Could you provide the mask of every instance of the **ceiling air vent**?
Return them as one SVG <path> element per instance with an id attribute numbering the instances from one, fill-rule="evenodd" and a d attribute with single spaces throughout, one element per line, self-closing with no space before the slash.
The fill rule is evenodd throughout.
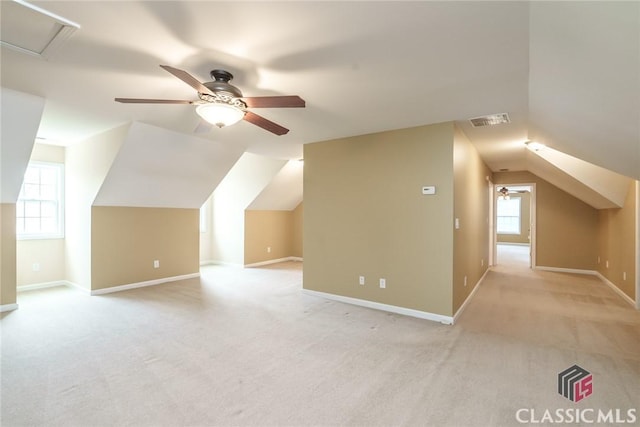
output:
<path id="1" fill-rule="evenodd" d="M 54 51 L 64 43 L 80 26 L 73 22 L 52 13 L 46 10 L 28 3 L 22 0 L 13 0 L 11 1 L 2 1 L 2 7 L 0 41 L 2 45 L 23 53 L 49 59 Z"/>
<path id="2" fill-rule="evenodd" d="M 500 113 L 498 114 L 494 114 L 473 118 L 469 119 L 469 120 L 473 127 L 480 127 L 496 125 L 510 122 L 509 117 L 507 113 Z"/>

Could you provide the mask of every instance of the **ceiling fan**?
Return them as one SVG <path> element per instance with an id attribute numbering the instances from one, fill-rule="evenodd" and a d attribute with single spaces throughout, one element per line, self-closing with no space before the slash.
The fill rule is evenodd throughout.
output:
<path id="1" fill-rule="evenodd" d="M 529 193 L 529 190 L 520 190 L 508 189 L 508 188 L 503 186 L 503 187 L 496 191 L 500 194 L 500 198 L 505 200 L 509 200 L 510 198 L 510 194 L 520 194 Z"/>
<path id="2" fill-rule="evenodd" d="M 284 135 L 290 130 L 248 110 L 248 108 L 300 108 L 305 107 L 305 101 L 298 96 L 279 96 L 245 97 L 238 88 L 229 83 L 233 79 L 233 75 L 227 71 L 219 69 L 212 70 L 210 74 L 213 81 L 202 83 L 185 71 L 166 65 L 159 66 L 198 91 L 198 101 L 183 100 L 121 98 L 115 98 L 115 101 L 123 103 L 176 104 L 184 104 L 197 105 L 196 112 L 207 122 L 196 127 L 196 132 L 204 132 L 209 131 L 212 125 L 222 127 L 231 125 L 242 119 L 277 135 Z"/>

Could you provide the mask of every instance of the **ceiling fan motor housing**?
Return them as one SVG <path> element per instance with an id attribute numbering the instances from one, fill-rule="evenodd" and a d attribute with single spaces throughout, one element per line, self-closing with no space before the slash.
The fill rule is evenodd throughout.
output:
<path id="1" fill-rule="evenodd" d="M 221 70 L 215 69 L 217 70 L 212 70 L 210 74 L 214 81 L 203 83 L 203 85 L 215 93 L 222 92 L 226 92 L 231 96 L 236 98 L 240 98 L 243 96 L 241 91 L 236 87 L 228 82 L 233 79 L 233 75 L 227 71 Z"/>

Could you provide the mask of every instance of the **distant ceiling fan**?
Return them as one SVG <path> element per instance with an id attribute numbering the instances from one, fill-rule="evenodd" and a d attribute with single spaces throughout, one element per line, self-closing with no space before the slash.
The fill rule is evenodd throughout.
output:
<path id="1" fill-rule="evenodd" d="M 305 101 L 298 96 L 278 96 L 244 97 L 239 89 L 229 83 L 233 79 L 233 75 L 227 71 L 218 69 L 212 70 L 210 74 L 214 81 L 201 83 L 185 71 L 166 65 L 159 66 L 198 91 L 199 101 L 154 99 L 115 98 L 115 101 L 123 103 L 176 104 L 198 105 L 196 111 L 207 123 L 221 127 L 232 125 L 242 119 L 277 135 L 284 135 L 290 130 L 248 110 L 248 108 L 300 108 L 305 107 Z M 199 126 L 195 131 L 207 131 L 211 128 Z"/>
<path id="2" fill-rule="evenodd" d="M 520 190 L 508 189 L 507 187 L 503 187 L 496 191 L 500 194 L 499 198 L 505 200 L 509 200 L 510 198 L 510 194 L 520 194 L 529 193 L 529 191 L 527 190 Z"/>

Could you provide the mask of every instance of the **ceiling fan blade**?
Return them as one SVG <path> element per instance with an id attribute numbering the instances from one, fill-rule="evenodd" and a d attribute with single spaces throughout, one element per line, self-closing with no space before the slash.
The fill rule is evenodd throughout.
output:
<path id="1" fill-rule="evenodd" d="M 193 101 L 181 100 L 175 100 L 153 99 L 147 99 L 125 98 L 115 98 L 114 101 L 122 103 L 136 103 L 159 104 L 193 104 Z"/>
<path id="2" fill-rule="evenodd" d="M 159 66 L 164 69 L 192 87 L 198 91 L 198 92 L 213 95 L 214 93 L 200 82 L 192 76 L 185 71 L 170 66 L 164 65 Z"/>
<path id="3" fill-rule="evenodd" d="M 194 133 L 199 134 L 209 133 L 212 129 L 213 125 L 201 119 L 198 124 L 194 130 Z"/>
<path id="4" fill-rule="evenodd" d="M 253 124 L 273 133 L 277 135 L 283 135 L 289 132 L 289 130 L 263 117 L 251 112 L 252 111 L 247 111 L 245 114 L 243 119 Z"/>
<path id="5" fill-rule="evenodd" d="M 245 97 L 241 98 L 249 108 L 301 108 L 306 106 L 305 101 L 298 96 L 267 96 L 263 97 Z"/>

